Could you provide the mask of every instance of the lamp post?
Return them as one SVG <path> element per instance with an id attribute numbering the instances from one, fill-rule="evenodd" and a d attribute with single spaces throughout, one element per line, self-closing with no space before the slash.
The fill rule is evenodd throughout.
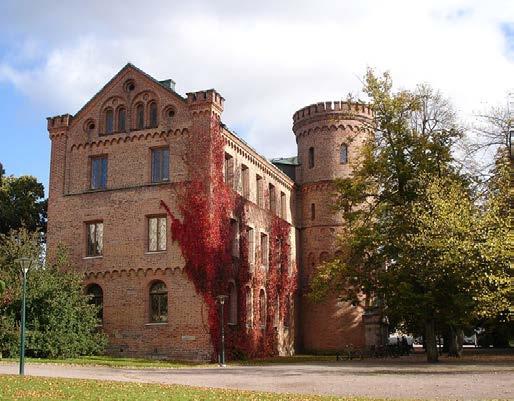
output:
<path id="1" fill-rule="evenodd" d="M 19 374 L 23 376 L 24 374 L 25 340 L 25 320 L 26 298 L 26 276 L 32 262 L 31 258 L 23 257 L 16 260 L 21 267 L 22 275 L 22 295 L 21 318 L 21 322 L 20 345 L 20 355 Z"/>
<path id="2" fill-rule="evenodd" d="M 217 298 L 221 308 L 221 322 L 220 320 L 221 328 L 221 349 L 220 362 L 219 360 L 220 367 L 225 367 L 225 348 L 224 327 L 224 306 L 225 302 L 228 297 L 227 295 L 218 295 Z"/>

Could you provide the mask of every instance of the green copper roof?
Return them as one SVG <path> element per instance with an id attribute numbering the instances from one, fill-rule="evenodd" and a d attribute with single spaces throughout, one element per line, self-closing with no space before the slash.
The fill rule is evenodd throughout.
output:
<path id="1" fill-rule="evenodd" d="M 271 162 L 274 164 L 296 165 L 299 165 L 297 156 L 292 156 L 294 157 L 282 158 L 277 158 L 271 159 Z"/>

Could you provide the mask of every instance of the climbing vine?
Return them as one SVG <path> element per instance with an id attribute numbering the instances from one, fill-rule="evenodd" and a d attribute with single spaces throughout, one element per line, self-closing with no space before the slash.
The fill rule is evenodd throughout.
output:
<path id="1" fill-rule="evenodd" d="M 177 191 L 177 205 L 180 216 L 176 216 L 162 199 L 160 204 L 166 211 L 171 221 L 171 238 L 178 243 L 185 261 L 185 272 L 194 285 L 197 292 L 202 295 L 208 309 L 208 322 L 211 339 L 216 355 L 220 342 L 220 326 L 216 296 L 220 294 L 228 294 L 230 280 L 235 283 L 237 290 L 237 325 L 226 326 L 226 343 L 227 353 L 230 358 L 253 358 L 277 354 L 278 336 L 275 326 L 277 314 L 281 322 L 287 318 L 289 306 L 296 287 L 296 267 L 291 259 L 290 226 L 286 221 L 274 216 L 270 217 L 269 228 L 269 260 L 267 270 L 255 263 L 252 267 L 249 263 L 247 229 L 249 203 L 225 184 L 223 177 L 224 141 L 220 131 L 220 120 L 213 116 L 210 121 L 210 126 L 205 128 L 194 141 L 189 141 L 185 153 L 185 164 L 188 171 L 189 180 Z M 253 311 L 259 311 L 259 291 L 264 288 L 266 296 L 266 308 L 265 325 L 261 325 L 254 317 L 247 317 L 247 287 L 251 288 L 253 295 Z M 232 256 L 230 218 L 238 219 L 240 232 L 239 257 Z"/>

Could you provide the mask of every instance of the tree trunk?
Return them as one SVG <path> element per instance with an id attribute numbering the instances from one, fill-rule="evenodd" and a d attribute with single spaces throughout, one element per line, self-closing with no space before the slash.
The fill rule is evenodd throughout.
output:
<path id="1" fill-rule="evenodd" d="M 435 324 L 434 320 L 427 320 L 425 324 L 425 339 L 427 359 L 428 362 L 438 362 L 438 352 L 436 340 L 435 329 Z"/>
<path id="2" fill-rule="evenodd" d="M 450 326 L 449 335 L 449 343 L 448 356 L 455 357 L 461 357 L 463 348 L 463 330 L 452 326 Z"/>

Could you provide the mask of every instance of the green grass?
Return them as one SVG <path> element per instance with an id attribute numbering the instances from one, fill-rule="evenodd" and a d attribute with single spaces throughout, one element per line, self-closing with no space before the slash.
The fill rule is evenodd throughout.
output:
<path id="1" fill-rule="evenodd" d="M 144 359 L 136 358 L 121 358 L 109 356 L 85 356 L 75 358 L 57 359 L 35 358 L 26 358 L 26 363 L 63 364 L 77 365 L 104 366 L 122 368 L 180 368 L 203 367 L 209 366 L 208 363 Z M 265 358 L 242 361 L 231 361 L 227 363 L 230 365 L 241 366 L 256 366 L 272 364 L 290 364 L 312 362 L 335 361 L 335 356 L 305 355 L 297 355 L 293 356 Z M 0 359 L 0 363 L 4 362 L 9 363 L 18 363 L 19 359 L 9 358 Z"/>
<path id="2" fill-rule="evenodd" d="M 168 385 L 114 382 L 90 380 L 64 379 L 32 377 L 25 377 L 0 375 L 0 400 L 27 401 L 33 400 L 44 401 L 64 400 L 83 401 L 93 400 L 112 401 L 116 400 L 133 401 L 165 400 L 174 401 L 198 401 L 233 400 L 244 401 L 248 400 L 295 401 L 332 401 L 339 400 L 350 401 L 367 400 L 363 398 L 347 397 L 343 398 L 288 394 L 279 394 L 233 390 L 197 388 L 175 385 Z"/>
<path id="3" fill-rule="evenodd" d="M 205 366 L 205 363 L 161 360 L 144 359 L 134 358 L 120 358 L 108 356 L 86 356 L 82 357 L 61 359 L 31 358 L 25 358 L 27 363 L 61 364 L 82 365 L 94 365 L 114 367 L 137 368 L 181 368 L 199 366 Z M 11 358 L 0 359 L 0 362 L 16 363 L 20 360 Z"/>

